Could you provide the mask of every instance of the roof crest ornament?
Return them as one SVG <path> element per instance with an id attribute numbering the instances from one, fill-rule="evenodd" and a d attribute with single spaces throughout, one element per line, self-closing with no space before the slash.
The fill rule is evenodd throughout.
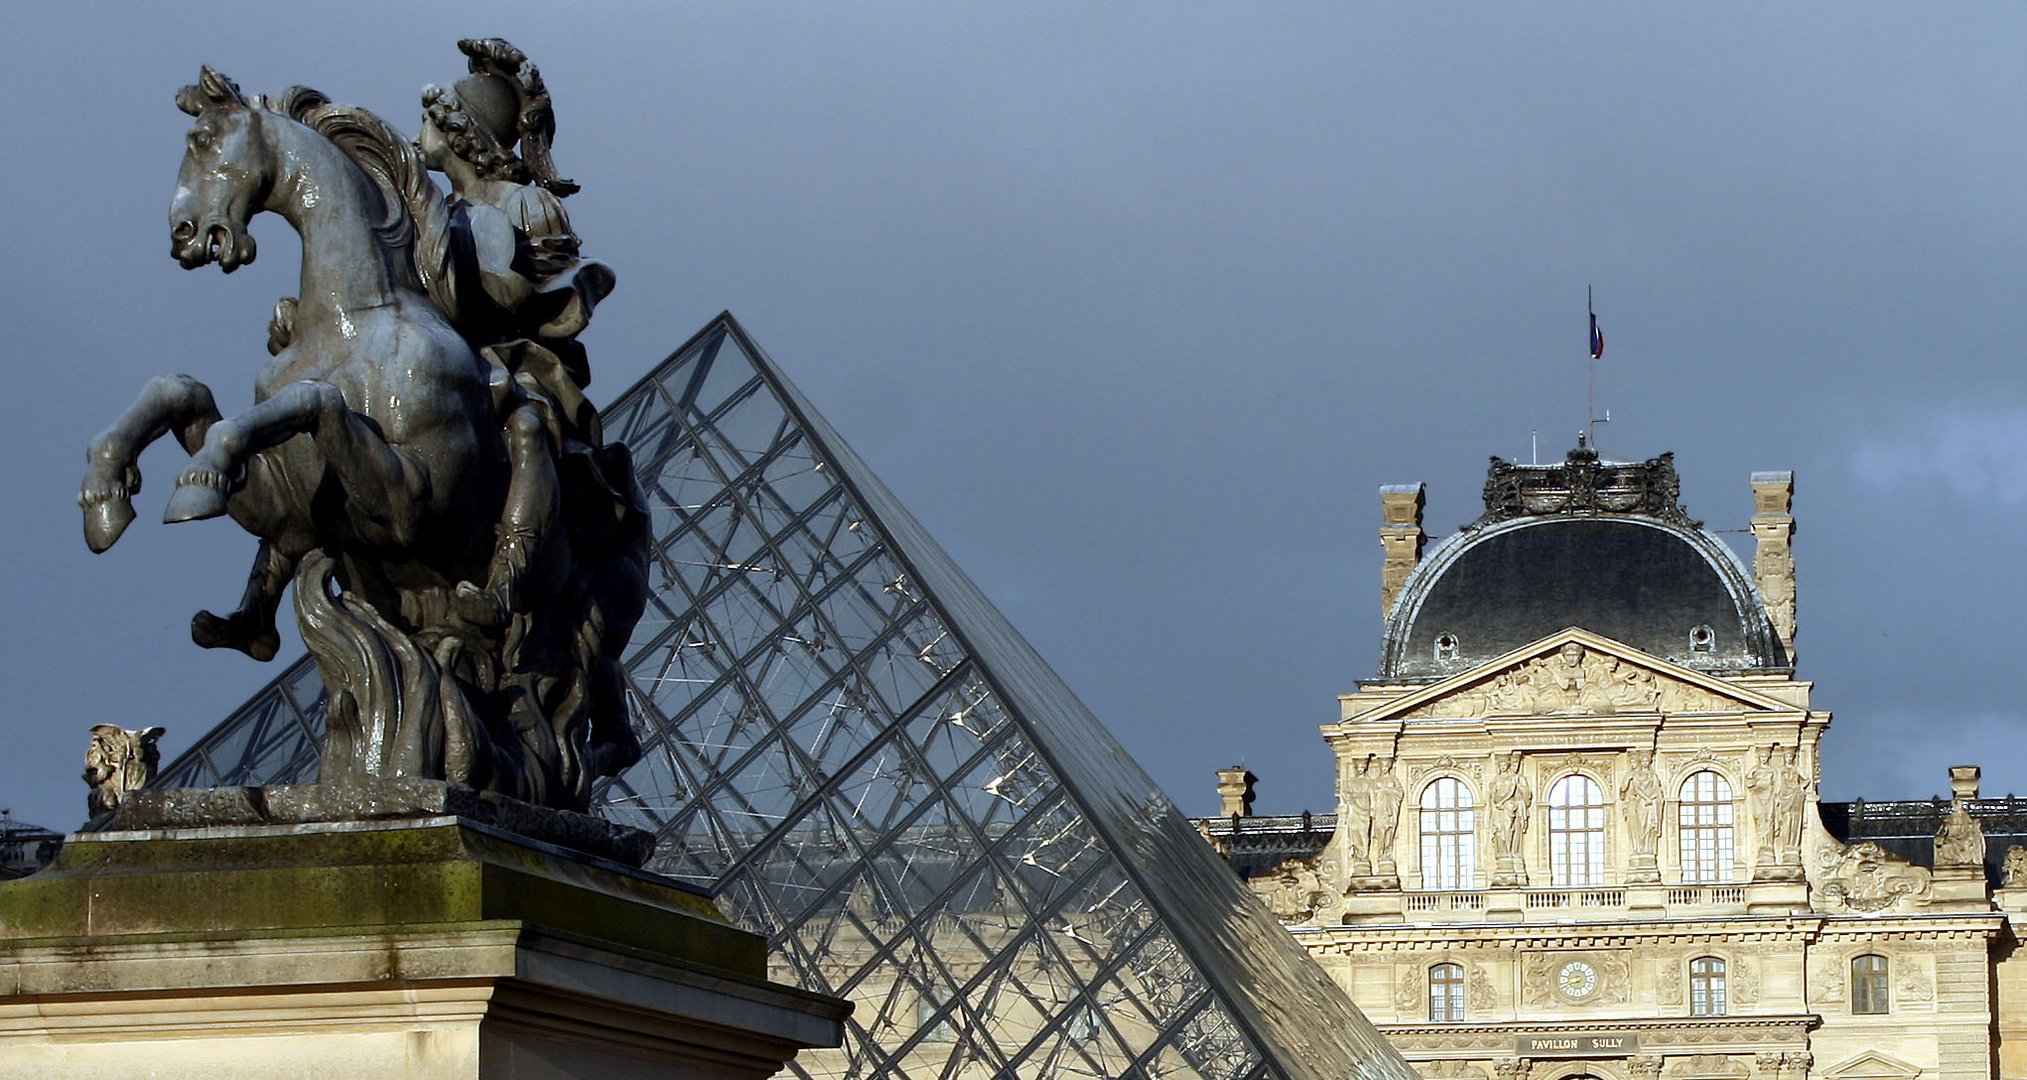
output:
<path id="1" fill-rule="evenodd" d="M 1671 452 L 1640 462 L 1604 462 L 1595 448 L 1580 442 L 1561 463 L 1546 465 L 1523 464 L 1492 457 L 1484 489 L 1485 513 L 1464 528 L 1469 529 L 1521 517 L 1558 515 L 1629 514 L 1649 516 L 1692 528 L 1701 528 L 1701 523 L 1690 518 L 1679 502 L 1680 487 Z"/>

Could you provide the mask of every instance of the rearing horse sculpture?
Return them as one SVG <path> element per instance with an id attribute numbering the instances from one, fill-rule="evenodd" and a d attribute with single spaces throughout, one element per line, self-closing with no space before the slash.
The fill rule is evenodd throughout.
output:
<path id="1" fill-rule="evenodd" d="M 216 261 L 228 274 L 255 257 L 247 222 L 261 210 L 286 218 L 302 240 L 301 291 L 276 356 L 257 376 L 253 408 L 222 418 L 208 387 L 187 375 L 153 379 L 130 409 L 90 444 L 80 501 L 90 548 L 107 550 L 132 521 L 140 451 L 169 433 L 192 455 L 164 512 L 169 523 L 228 515 L 262 540 L 242 607 L 230 616 L 197 615 L 192 633 L 201 645 L 229 645 L 264 660 L 275 653 L 274 606 L 293 576 L 298 615 L 331 695 L 323 780 L 407 776 L 458 781 L 550 806 L 583 809 L 591 780 L 632 763 L 638 754 L 618 692 L 616 656 L 638 616 L 645 561 L 644 537 L 602 529 L 559 540 L 551 557 L 579 563 L 546 576 L 563 582 L 550 636 L 578 648 L 543 672 L 503 666 L 497 629 L 464 622 L 454 599 L 460 584 L 484 579 L 513 466 L 503 443 L 496 377 L 425 290 L 412 260 L 417 216 L 437 194 L 404 138 L 363 110 L 327 105 L 322 96 L 297 87 L 274 109 L 207 67 L 198 83 L 178 93 L 178 106 L 194 117 L 171 211 L 172 255 L 188 270 Z M 612 481 L 622 503 L 640 504 L 629 473 Z"/>

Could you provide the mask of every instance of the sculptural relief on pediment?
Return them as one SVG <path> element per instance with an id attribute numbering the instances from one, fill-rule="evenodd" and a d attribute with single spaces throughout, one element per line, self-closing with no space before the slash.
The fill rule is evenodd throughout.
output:
<path id="1" fill-rule="evenodd" d="M 1249 880 L 1248 885 L 1266 904 L 1275 917 L 1285 923 L 1306 923 L 1314 918 L 1319 902 L 1325 894 L 1322 875 L 1316 862 L 1308 859 L 1293 858 L 1285 860 L 1268 873 Z"/>
<path id="2" fill-rule="evenodd" d="M 1529 660 L 1508 670 L 1402 714 L 1400 719 L 1467 719 L 1514 716 L 1643 714 L 1715 712 L 1739 708 L 1740 702 L 1571 640 L 1553 653 Z"/>
<path id="3" fill-rule="evenodd" d="M 1876 843 L 1862 842 L 1854 845 L 1834 845 L 1823 850 L 1818 857 L 1822 885 L 1818 892 L 1824 910 L 1836 912 L 1872 913 L 1914 907 L 1925 901 L 1929 891 L 1930 871 L 1897 858 Z"/>

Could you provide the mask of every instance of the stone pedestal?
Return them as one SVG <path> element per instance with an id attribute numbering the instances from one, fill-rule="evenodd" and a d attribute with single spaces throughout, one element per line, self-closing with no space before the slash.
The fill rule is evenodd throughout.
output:
<path id="1" fill-rule="evenodd" d="M 1667 914 L 1667 889 L 1657 884 L 1628 885 L 1625 890 L 1627 913 L 1636 918 L 1665 918 Z"/>
<path id="2" fill-rule="evenodd" d="M 1937 866 L 1932 873 L 1928 910 L 1943 912 L 1953 911 L 1980 912 L 1991 910 L 1991 900 L 1983 865 L 1968 866 Z"/>
<path id="3" fill-rule="evenodd" d="M 848 1003 L 766 982 L 763 941 L 726 924 L 706 897 L 667 879 L 445 817 L 408 822 L 190 829 L 75 835 L 42 874 L 0 885 L 0 1079 L 68 1077 L 409 1077 L 429 1080 L 690 1077 L 725 1080 L 771 1076 L 800 1048 L 838 1045 Z"/>
<path id="4" fill-rule="evenodd" d="M 1747 908 L 1748 914 L 1795 914 L 1808 913 L 1811 909 L 1806 881 L 1797 880 L 1792 882 L 1755 882 L 1746 886 Z"/>
<path id="5" fill-rule="evenodd" d="M 1489 882 L 1494 888 L 1511 887 L 1525 887 L 1528 882 L 1525 866 L 1522 856 L 1517 853 L 1501 853 L 1496 858 L 1494 871 Z"/>

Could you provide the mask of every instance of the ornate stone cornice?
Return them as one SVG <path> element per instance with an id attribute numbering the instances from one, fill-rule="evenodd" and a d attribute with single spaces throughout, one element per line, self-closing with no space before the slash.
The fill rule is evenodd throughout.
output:
<path id="1" fill-rule="evenodd" d="M 1478 947 L 1534 949 L 1589 949 L 1655 945 L 1724 943 L 1741 945 L 1810 943 L 1821 936 L 1824 916 L 1777 916 L 1635 921 L 1589 924 L 1510 923 L 1374 924 L 1328 927 L 1300 931 L 1297 939 L 1314 951 L 1339 954 L 1417 949 L 1452 949 Z M 1867 923 L 1867 931 L 1890 930 L 1894 923 L 1878 919 Z M 1994 927 L 2005 921 L 1997 916 Z"/>
<path id="2" fill-rule="evenodd" d="M 1778 1015 L 1667 1019 L 1645 1018 L 1603 1018 L 1581 1021 L 1516 1021 L 1474 1022 L 1468 1025 L 1400 1024 L 1375 1024 L 1379 1031 L 1401 1051 L 1488 1050 L 1503 1054 L 1511 1053 L 1515 1038 L 1521 1035 L 1552 1035 L 1560 1033 L 1630 1034 L 1636 1037 L 1643 1052 L 1662 1050 L 1695 1050 L 1707 1047 L 1733 1047 L 1749 1051 L 1766 1051 L 1769 1047 L 1806 1050 L 1809 1031 L 1821 1024 L 1821 1017 L 1815 1014 L 1782 1014 Z"/>

